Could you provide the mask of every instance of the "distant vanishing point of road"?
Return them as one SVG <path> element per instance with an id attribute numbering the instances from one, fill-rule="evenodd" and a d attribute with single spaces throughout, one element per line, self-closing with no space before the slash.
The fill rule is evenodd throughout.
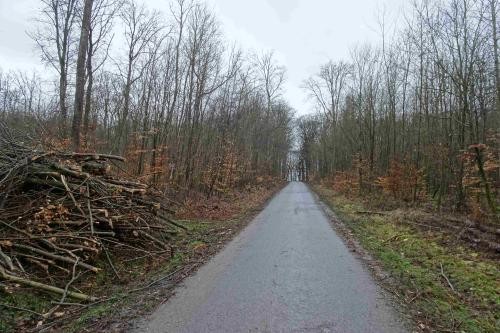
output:
<path id="1" fill-rule="evenodd" d="M 215 332 L 245 333 L 262 332 L 303 332 L 384 333 L 409 332 L 404 319 L 373 280 L 369 272 L 349 250 L 331 227 L 322 207 L 304 183 L 292 182 L 278 194 L 242 233 L 238 236 L 219 254 L 176 289 L 176 294 L 150 317 L 138 324 L 137 332 L 180 333 Z"/>

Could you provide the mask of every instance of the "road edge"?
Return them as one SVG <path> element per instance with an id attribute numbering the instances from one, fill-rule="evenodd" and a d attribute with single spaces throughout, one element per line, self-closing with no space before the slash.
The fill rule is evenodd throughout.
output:
<path id="1" fill-rule="evenodd" d="M 253 223 L 255 219 L 270 203 L 288 184 L 288 182 L 284 182 L 275 188 L 276 189 L 262 204 L 255 208 L 244 213 L 239 219 L 237 227 L 233 233 L 220 244 L 215 245 L 215 248 L 206 256 L 201 261 L 195 262 L 186 275 L 183 271 L 179 272 L 182 276 L 178 277 L 178 274 L 174 274 L 171 278 L 165 280 L 159 285 L 154 288 L 157 289 L 164 289 L 168 290 L 169 295 L 149 310 L 138 315 L 132 318 L 125 323 L 126 326 L 124 332 L 135 332 L 139 327 L 142 321 L 146 320 L 150 316 L 161 306 L 165 303 L 169 301 L 171 297 L 175 295 L 176 288 L 182 287 L 182 285 L 185 281 L 196 274 L 202 267 L 206 265 L 218 255 L 247 228 Z"/>
<path id="2" fill-rule="evenodd" d="M 404 326 L 411 332 L 422 332 L 416 324 L 407 305 L 395 295 L 393 291 L 388 286 L 397 282 L 393 277 L 382 268 L 382 264 L 369 253 L 361 244 L 342 220 L 335 212 L 335 208 L 328 204 L 328 201 L 323 199 L 320 194 L 315 191 L 313 186 L 308 183 L 304 183 L 312 194 L 316 202 L 328 220 L 331 227 L 337 234 L 344 244 L 353 254 L 353 255 L 369 273 L 373 280 L 380 289 L 382 295 L 390 307 L 397 313 L 404 322 Z"/>

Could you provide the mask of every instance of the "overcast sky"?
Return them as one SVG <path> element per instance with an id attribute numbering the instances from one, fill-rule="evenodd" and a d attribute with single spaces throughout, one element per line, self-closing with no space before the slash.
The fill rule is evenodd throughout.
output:
<path id="1" fill-rule="evenodd" d="M 216 12 L 226 36 L 229 40 L 234 41 L 244 49 L 250 52 L 260 52 L 274 50 L 278 59 L 287 69 L 287 81 L 283 95 L 300 114 L 311 112 L 311 107 L 307 101 L 306 94 L 301 88 L 302 81 L 317 71 L 318 67 L 329 59 L 340 60 L 348 57 L 350 48 L 357 43 L 369 42 L 378 43 L 380 39 L 376 17 L 384 7 L 391 22 L 401 11 L 401 7 L 410 0 L 207 0 L 208 5 Z M 39 0 L 0 0 L 0 67 L 4 70 L 15 69 L 47 71 L 39 62 L 39 57 L 32 42 L 26 34 L 32 24 L 31 18 L 36 17 L 39 6 Z M 143 0 L 149 7 L 166 11 L 169 0 Z"/>

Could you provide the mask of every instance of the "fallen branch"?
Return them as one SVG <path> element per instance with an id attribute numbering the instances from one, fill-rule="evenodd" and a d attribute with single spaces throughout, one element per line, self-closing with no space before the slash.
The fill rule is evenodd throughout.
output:
<path id="1" fill-rule="evenodd" d="M 3 252 L 2 251 L 0 247 L 0 259 L 2 259 L 8 267 L 7 268 L 12 271 L 14 270 L 14 267 L 11 258 L 8 256 Z"/>
<path id="2" fill-rule="evenodd" d="M 451 289 L 454 293 L 457 293 L 454 287 L 444 272 L 443 266 L 441 262 L 440 264 L 441 276 L 444 278 Z"/>
<path id="3" fill-rule="evenodd" d="M 388 214 L 384 212 L 368 211 L 355 211 L 356 214 L 360 214 L 373 215 L 388 215 Z"/>
<path id="4" fill-rule="evenodd" d="M 69 153 L 67 154 L 63 154 L 63 156 L 68 157 L 78 158 L 79 157 L 83 157 L 89 160 L 102 160 L 100 159 L 109 160 L 116 160 L 124 162 L 127 160 L 121 156 L 104 154 L 86 153 Z"/>
<path id="5" fill-rule="evenodd" d="M 12 245 L 17 248 L 26 250 L 57 260 L 73 264 L 77 263 L 77 265 L 83 268 L 85 268 L 96 273 L 98 273 L 101 269 L 96 267 L 79 261 L 71 258 L 58 255 L 45 251 L 40 249 L 25 245 L 16 244 Z"/>
<path id="6" fill-rule="evenodd" d="M 2 303 L 0 303 L 0 306 L 3 307 L 13 309 L 19 311 L 27 312 L 28 313 L 33 314 L 39 317 L 43 317 L 43 315 L 37 312 L 33 311 L 29 309 L 24 308 L 10 305 Z"/>
<path id="7" fill-rule="evenodd" d="M 188 228 L 180 224 L 179 223 L 167 218 L 166 220 L 171 224 L 177 227 L 187 231 L 188 229 Z"/>
<path id="8" fill-rule="evenodd" d="M 383 241 L 382 242 L 381 244 L 384 244 L 389 242 L 393 240 L 398 238 L 401 235 L 397 234 L 395 235 L 394 235 L 390 237 Z"/>
<path id="9" fill-rule="evenodd" d="M 87 208 L 89 212 L 89 221 L 90 225 L 91 235 L 94 236 L 94 225 L 92 211 L 90 201 L 87 197 Z M 87 195 L 90 199 L 90 193 L 89 186 L 87 183 Z"/>
<path id="10" fill-rule="evenodd" d="M 26 285 L 34 288 L 43 290 L 63 295 L 67 292 L 63 289 L 45 284 L 34 281 L 27 279 L 22 278 L 8 274 L 0 267 L 0 274 L 3 279 L 9 281 Z M 98 298 L 86 295 L 82 293 L 68 291 L 67 296 L 78 300 L 85 301 L 89 301 L 94 302 L 98 300 Z"/>

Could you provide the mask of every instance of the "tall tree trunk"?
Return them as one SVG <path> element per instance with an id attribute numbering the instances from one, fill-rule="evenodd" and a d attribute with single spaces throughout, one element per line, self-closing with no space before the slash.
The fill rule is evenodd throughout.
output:
<path id="1" fill-rule="evenodd" d="M 500 72 L 498 44 L 497 25 L 496 10 L 496 6 L 497 0 L 490 0 L 491 8 L 492 32 L 493 41 L 494 61 L 495 75 L 496 97 L 496 105 L 497 115 L 500 114 Z"/>
<path id="2" fill-rule="evenodd" d="M 90 120 L 91 106 L 92 93 L 93 85 L 93 76 L 92 59 L 93 49 L 92 36 L 92 32 L 90 29 L 89 34 L 89 43 L 88 50 L 86 68 L 87 66 L 87 88 L 85 94 L 85 105 L 83 121 L 84 122 L 83 127 L 83 138 L 87 139 L 89 127 Z"/>
<path id="3" fill-rule="evenodd" d="M 60 131 L 65 139 L 67 135 L 67 123 L 68 115 L 66 102 L 67 86 L 67 74 L 65 68 L 63 68 L 67 65 L 62 65 L 59 80 L 59 99 L 60 117 L 61 115 L 60 122 Z"/>
<path id="4" fill-rule="evenodd" d="M 91 23 L 92 4 L 94 0 L 85 0 L 82 22 L 77 63 L 76 82 L 75 93 L 74 112 L 72 126 L 72 138 L 74 150 L 77 151 L 80 149 L 81 139 L 81 123 L 83 114 L 85 81 L 85 69 L 89 35 Z"/>
<path id="5" fill-rule="evenodd" d="M 500 67 L 499 62 L 498 39 L 497 30 L 496 5 L 498 0 L 490 0 L 491 12 L 492 30 L 494 58 L 495 77 L 496 95 L 496 114 L 497 128 L 500 128 Z M 498 143 L 497 148 L 500 155 L 500 143 Z M 500 168 L 497 174 L 498 179 L 500 179 Z"/>

